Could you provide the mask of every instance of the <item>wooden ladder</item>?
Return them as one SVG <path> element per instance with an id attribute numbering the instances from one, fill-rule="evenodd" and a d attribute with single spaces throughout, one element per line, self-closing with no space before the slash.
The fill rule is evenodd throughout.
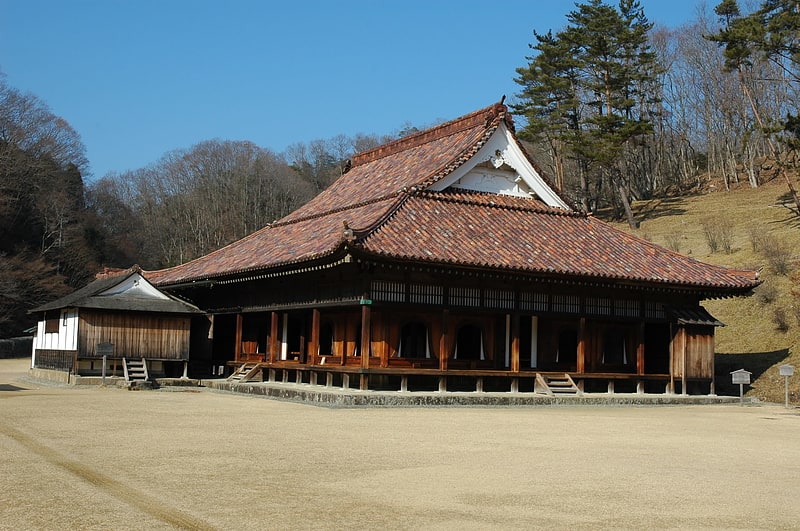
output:
<path id="1" fill-rule="evenodd" d="M 261 370 L 260 363 L 246 362 L 236 369 L 227 379 L 227 381 L 238 382 L 248 382 L 258 374 Z"/>
<path id="2" fill-rule="evenodd" d="M 545 394 L 551 396 L 580 396 L 583 394 L 568 374 L 548 375 L 537 373 L 534 389 L 535 393 Z"/>
<path id="3" fill-rule="evenodd" d="M 123 358 L 123 367 L 125 380 L 129 385 L 138 382 L 145 382 L 149 380 L 149 375 L 146 362 L 144 358 L 138 359 L 131 359 Z"/>

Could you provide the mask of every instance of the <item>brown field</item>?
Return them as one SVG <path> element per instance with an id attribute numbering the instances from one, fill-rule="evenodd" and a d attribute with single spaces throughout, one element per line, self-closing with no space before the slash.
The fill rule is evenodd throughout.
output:
<path id="1" fill-rule="evenodd" d="M 610 407 L 332 409 L 190 388 L 168 391 L 130 391 L 114 388 L 75 388 L 37 385 L 24 377 L 28 360 L 0 360 L 0 529 L 311 529 L 472 529 L 601 528 L 800 529 L 800 505 L 797 501 L 800 472 L 800 411 L 773 405 Z"/>

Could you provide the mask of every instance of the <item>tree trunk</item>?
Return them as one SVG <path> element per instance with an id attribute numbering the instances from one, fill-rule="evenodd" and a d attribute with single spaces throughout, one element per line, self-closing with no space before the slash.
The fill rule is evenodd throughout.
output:
<path id="1" fill-rule="evenodd" d="M 620 185 L 618 188 L 620 196 L 626 215 L 629 225 L 633 229 L 638 229 L 640 224 L 635 220 L 630 203 L 628 199 L 628 194 L 624 186 Z"/>

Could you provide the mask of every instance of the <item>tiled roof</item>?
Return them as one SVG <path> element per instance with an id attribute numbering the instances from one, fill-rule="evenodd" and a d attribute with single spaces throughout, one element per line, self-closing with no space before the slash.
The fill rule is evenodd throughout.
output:
<path id="1" fill-rule="evenodd" d="M 126 294 L 100 295 L 104 292 L 120 284 L 132 276 L 141 273 L 137 265 L 130 269 L 116 274 L 106 274 L 74 292 L 56 300 L 32 309 L 29 313 L 57 310 L 65 308 L 85 308 L 163 313 L 177 313 L 182 314 L 201 313 L 196 307 L 171 297 L 167 299 L 159 299 L 151 297 L 142 297 Z"/>
<path id="2" fill-rule="evenodd" d="M 206 279 L 218 279 L 323 259 L 348 246 L 355 252 L 393 259 L 517 271 L 537 275 L 566 275 L 585 278 L 621 280 L 713 289 L 728 293 L 745 291 L 758 284 L 754 272 L 742 272 L 703 263 L 652 244 L 585 215 L 550 207 L 537 199 L 462 191 L 429 192 L 424 190 L 468 161 L 504 122 L 514 131 L 504 105 L 496 104 L 447 123 L 355 156 L 349 171 L 309 203 L 279 221 L 221 249 L 187 263 L 169 269 L 144 273 L 153 284 L 165 286 Z M 346 237 L 345 228 L 353 230 L 353 238 Z"/>
<path id="3" fill-rule="evenodd" d="M 757 285 L 755 274 L 704 263 L 666 249 L 617 229 L 590 216 L 550 208 L 525 198 L 475 193 L 422 192 L 409 197 L 387 222 L 364 237 L 361 247 L 367 253 L 391 258 L 544 274 L 637 281 L 699 287 L 746 290 Z"/>
<path id="4" fill-rule="evenodd" d="M 285 221 L 279 221 L 225 247 L 189 262 L 164 270 L 145 272 L 146 278 L 156 285 L 161 285 L 221 277 L 293 264 L 318 259 L 334 253 L 345 241 L 345 222 L 350 228 L 356 229 L 370 225 L 391 209 L 398 199 L 397 194 L 331 212 Z"/>
<path id="5" fill-rule="evenodd" d="M 504 120 L 509 127 L 513 127 L 505 105 L 495 104 L 457 119 L 378 147 L 354 156 L 349 171 L 307 204 L 280 221 L 288 221 L 366 201 L 414 187 L 425 187 L 447 175 L 471 158 Z"/>

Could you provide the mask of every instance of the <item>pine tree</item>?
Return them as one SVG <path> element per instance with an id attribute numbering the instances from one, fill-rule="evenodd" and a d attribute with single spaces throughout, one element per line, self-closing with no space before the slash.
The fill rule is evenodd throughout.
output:
<path id="1" fill-rule="evenodd" d="M 584 209 L 588 209 L 589 179 L 583 178 L 585 173 L 594 180 L 596 189 L 606 188 L 617 194 L 631 226 L 636 226 L 630 205 L 631 183 L 621 164 L 625 149 L 638 140 L 654 133 L 648 110 L 657 100 L 659 65 L 648 43 L 648 33 L 651 27 L 639 3 L 634 0 L 621 0 L 617 8 L 596 0 L 585 3 L 576 5 L 576 9 L 567 15 L 568 26 L 554 35 L 550 32 L 543 36 L 535 33 L 538 42 L 530 47 L 539 53 L 529 58 L 528 68 L 517 69 L 520 76 L 516 81 L 525 88 L 519 95 L 522 102 L 514 109 L 528 119 L 528 125 L 524 132 L 531 137 L 557 140 L 562 153 L 578 161 L 582 176 L 581 184 Z"/>

